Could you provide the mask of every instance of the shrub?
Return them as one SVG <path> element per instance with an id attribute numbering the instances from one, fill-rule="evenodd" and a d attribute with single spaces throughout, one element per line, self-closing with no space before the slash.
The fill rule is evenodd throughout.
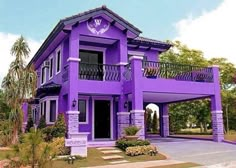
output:
<path id="1" fill-rule="evenodd" d="M 32 127 L 34 127 L 34 123 L 32 118 L 31 115 L 28 119 L 26 127 L 25 132 L 29 132 Z"/>
<path id="2" fill-rule="evenodd" d="M 120 139 L 116 141 L 116 146 L 122 150 L 125 151 L 127 147 L 142 146 L 146 145 L 150 145 L 150 142 L 147 140 L 130 140 L 132 141 L 124 139 Z"/>
<path id="3" fill-rule="evenodd" d="M 53 139 L 52 132 L 52 131 L 54 127 L 52 126 L 48 126 L 44 128 L 43 127 L 42 132 L 44 136 L 44 140 L 47 142 L 52 140 Z"/>
<path id="4" fill-rule="evenodd" d="M 51 145 L 57 149 L 56 154 L 59 155 L 69 155 L 70 153 L 70 148 L 65 146 L 65 139 L 64 137 L 61 137 L 57 138 L 53 138 L 52 142 L 49 144 Z"/>
<path id="5" fill-rule="evenodd" d="M 47 127 L 46 122 L 44 114 L 43 116 L 41 116 L 38 127 L 38 129 L 42 129 L 46 127 L 46 125 Z"/>
<path id="6" fill-rule="evenodd" d="M 12 129 L 12 125 L 9 125 L 11 124 L 7 121 L 0 121 L 0 146 L 7 146 L 11 143 L 12 137 L 11 139 Z"/>
<path id="7" fill-rule="evenodd" d="M 157 150 L 156 146 L 152 145 L 147 145 L 143 146 L 139 146 L 131 147 L 126 148 L 126 155 L 131 156 L 145 155 L 150 153 L 151 151 L 156 153 L 157 151 Z"/>
<path id="8" fill-rule="evenodd" d="M 53 127 L 52 131 L 52 135 L 54 138 L 59 137 L 64 137 L 66 132 L 66 126 L 64 116 L 63 114 L 59 114 L 58 117 L 57 121 L 56 121 L 54 126 Z"/>
<path id="9" fill-rule="evenodd" d="M 136 126 L 128 126 L 130 127 L 126 127 L 124 130 L 126 135 L 129 136 L 135 136 L 140 129 L 141 128 L 139 128 Z"/>

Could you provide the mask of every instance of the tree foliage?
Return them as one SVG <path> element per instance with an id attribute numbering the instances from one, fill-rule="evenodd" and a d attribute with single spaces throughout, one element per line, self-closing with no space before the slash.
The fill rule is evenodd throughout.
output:
<path id="1" fill-rule="evenodd" d="M 33 68 L 34 67 L 30 67 L 26 66 L 26 60 L 29 56 L 30 50 L 28 44 L 22 36 L 16 40 L 11 49 L 11 53 L 15 58 L 11 64 L 7 74 L 4 78 L 2 83 L 2 87 L 4 90 L 5 100 L 7 104 L 11 109 L 9 117 L 14 129 L 13 130 L 13 134 L 12 143 L 16 143 L 18 140 L 18 134 L 20 129 L 21 129 L 23 117 L 22 105 L 27 96 L 34 96 L 36 88 L 36 74 Z"/>
<path id="2" fill-rule="evenodd" d="M 226 110 L 228 111 L 229 125 L 230 129 L 236 129 L 236 114 L 235 101 L 236 103 L 235 80 L 236 68 L 234 64 L 230 63 L 226 58 L 214 58 L 207 60 L 204 56 L 202 51 L 191 49 L 184 45 L 178 41 L 172 42 L 173 46 L 170 50 L 164 53 L 160 57 L 161 62 L 168 62 L 180 64 L 196 65 L 198 66 L 205 67 L 215 65 L 219 65 L 220 71 L 220 79 L 222 91 L 222 99 L 224 115 L 224 118 L 226 118 Z M 170 125 L 171 131 L 176 132 L 183 128 L 186 128 L 186 123 L 191 123 L 190 121 L 196 122 L 197 126 L 201 128 L 201 131 L 206 132 L 207 130 L 207 126 L 211 124 L 210 103 L 209 99 L 204 99 L 202 100 L 197 100 L 179 103 L 173 104 L 170 105 Z"/>

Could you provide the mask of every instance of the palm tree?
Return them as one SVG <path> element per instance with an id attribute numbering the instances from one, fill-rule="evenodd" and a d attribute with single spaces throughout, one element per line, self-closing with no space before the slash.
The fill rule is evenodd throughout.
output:
<path id="1" fill-rule="evenodd" d="M 21 128 L 22 124 L 23 116 L 22 105 L 25 99 L 30 96 L 34 96 L 36 85 L 36 74 L 33 67 L 26 66 L 26 61 L 25 61 L 29 56 L 30 50 L 28 44 L 22 35 L 20 38 L 16 40 L 11 49 L 11 53 L 14 57 L 15 55 L 15 59 L 10 65 L 10 67 L 8 73 L 4 79 L 3 78 L 2 87 L 4 88 L 5 96 L 6 101 L 11 109 L 10 116 L 10 122 L 12 122 L 13 128 L 12 139 L 12 143 L 15 144 L 18 140 L 18 133 Z"/>

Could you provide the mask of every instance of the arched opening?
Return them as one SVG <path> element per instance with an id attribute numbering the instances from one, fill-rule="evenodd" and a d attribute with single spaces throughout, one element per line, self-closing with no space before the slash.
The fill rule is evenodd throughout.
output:
<path id="1" fill-rule="evenodd" d="M 153 103 L 150 103 L 145 106 L 145 122 L 146 134 L 150 135 L 155 134 L 155 135 L 160 134 L 160 113 L 159 106 Z"/>

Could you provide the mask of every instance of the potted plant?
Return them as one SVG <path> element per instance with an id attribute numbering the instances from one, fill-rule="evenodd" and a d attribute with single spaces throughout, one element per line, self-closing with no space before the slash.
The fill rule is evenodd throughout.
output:
<path id="1" fill-rule="evenodd" d="M 144 69 L 144 73 L 147 78 L 149 78 L 156 79 L 159 71 L 159 68 L 157 67 L 147 67 Z"/>
<path id="2" fill-rule="evenodd" d="M 128 140 L 137 140 L 138 138 L 138 136 L 136 136 L 137 132 L 141 129 L 136 126 L 130 126 L 128 127 L 127 127 L 124 129 L 125 133 L 126 136 L 124 137 Z"/>

